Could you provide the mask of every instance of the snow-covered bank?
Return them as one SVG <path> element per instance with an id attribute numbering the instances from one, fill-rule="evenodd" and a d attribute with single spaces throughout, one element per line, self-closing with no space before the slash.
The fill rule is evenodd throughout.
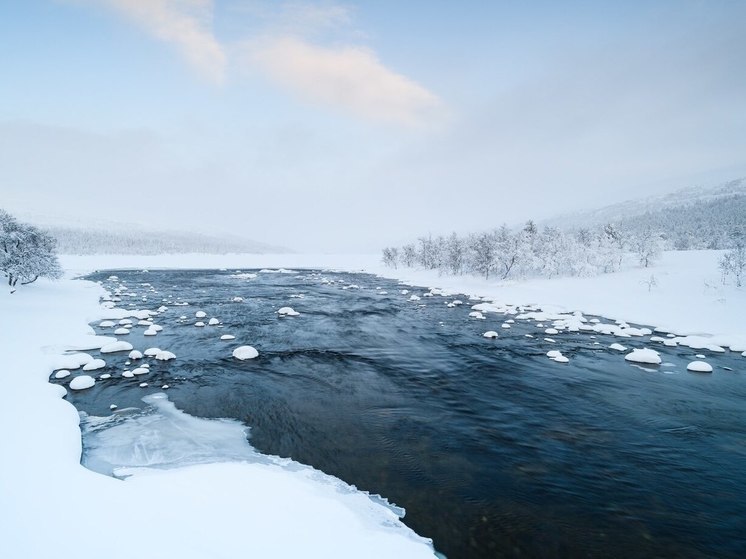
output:
<path id="1" fill-rule="evenodd" d="M 54 283 L 40 281 L 11 295 L 0 296 L 0 345 L 3 350 L 3 402 L 0 408 L 3 458 L 0 464 L 0 533 L 4 556 L 33 558 L 66 557 L 94 558 L 171 557 L 187 558 L 264 557 L 433 557 L 429 544 L 399 522 L 394 512 L 336 480 L 309 468 L 284 468 L 274 464 L 245 462 L 199 464 L 172 470 L 134 469 L 126 482 L 92 472 L 80 465 L 81 443 L 78 412 L 62 398 L 60 387 L 48 383 L 49 375 L 64 348 L 88 349 L 101 346 L 106 340 L 93 336 L 87 322 L 112 317 L 98 302 L 104 290 L 92 282 L 65 280 Z"/>
<path id="2" fill-rule="evenodd" d="M 603 316 L 611 319 L 647 325 L 684 336 L 711 336 L 714 344 L 740 347 L 746 343 L 746 289 L 722 284 L 718 267 L 722 251 L 680 251 L 664 253 L 661 261 L 649 268 L 635 267 L 615 273 L 584 278 L 579 277 L 500 282 L 465 276 L 439 276 L 437 272 L 406 269 L 394 270 L 377 265 L 368 269 L 384 276 L 398 279 L 413 285 L 439 287 L 450 291 L 479 295 L 504 304 L 536 305 L 549 312 L 576 311 Z"/>

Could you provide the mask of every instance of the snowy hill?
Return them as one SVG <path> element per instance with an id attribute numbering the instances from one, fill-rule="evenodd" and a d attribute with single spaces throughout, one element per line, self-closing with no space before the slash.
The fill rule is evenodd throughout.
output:
<path id="1" fill-rule="evenodd" d="M 736 229 L 746 230 L 746 178 L 740 178 L 711 188 L 695 187 L 686 188 L 662 195 L 628 201 L 585 212 L 568 214 L 544 221 L 542 225 L 553 226 L 563 229 L 575 229 L 583 227 L 595 227 L 610 223 L 626 232 L 635 233 L 648 229 L 661 233 L 667 242 L 668 248 L 683 250 L 698 248 L 720 249 L 728 246 L 728 236 Z"/>
<path id="2" fill-rule="evenodd" d="M 199 253 L 219 254 L 236 253 L 289 253 L 289 249 L 274 246 L 238 237 L 209 235 L 191 232 L 155 231 L 133 227 L 129 229 L 117 228 L 107 228 L 85 229 L 52 225 L 45 228 L 58 240 L 58 253 L 83 255 L 94 254 L 138 254 L 143 255 L 164 254 Z"/>

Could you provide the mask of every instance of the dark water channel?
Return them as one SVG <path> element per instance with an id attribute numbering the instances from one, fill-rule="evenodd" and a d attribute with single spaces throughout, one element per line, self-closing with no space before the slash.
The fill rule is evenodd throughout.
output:
<path id="1" fill-rule="evenodd" d="M 624 339 L 598 334 L 563 332 L 553 337 L 557 343 L 545 342 L 534 320 L 515 320 L 510 329 L 500 328 L 507 316 L 488 313 L 486 321 L 468 318 L 471 302 L 466 296 L 432 297 L 410 302 L 401 289 L 422 295 L 426 291 L 371 276 L 339 273 L 260 273 L 253 279 L 234 278 L 231 271 L 119 271 L 90 275 L 111 289 L 124 284 L 135 297 L 122 295 L 122 308 L 169 308 L 154 320 L 164 328 L 157 336 L 144 337 L 139 326 L 124 338 L 141 351 L 153 345 L 176 353 L 175 361 L 153 362 L 147 388 L 137 386 L 144 378 L 121 379 L 126 353 L 104 355 L 111 378 L 67 397 L 81 410 L 96 416 L 110 415 L 109 405 L 144 407 L 141 398 L 169 384 L 168 396 L 181 411 L 203 418 L 235 418 L 250 427 L 250 443 L 263 453 L 293 458 L 373 493 L 379 493 L 408 511 L 404 521 L 450 559 L 521 557 L 745 557 L 746 548 L 746 359 L 735 353 L 721 354 L 651 343 L 649 337 Z M 662 366 L 641 368 L 624 361 L 623 354 L 607 349 L 613 341 L 632 347 L 655 347 L 663 356 Z M 714 367 L 713 374 L 688 373 L 685 365 L 701 352 Z M 243 362 L 231 358 L 232 349 L 244 343 L 258 348 L 259 358 Z M 222 326 L 195 327 L 197 309 L 221 320 Z M 545 356 L 553 348 L 570 358 L 567 364 L 555 363 Z M 275 310 L 291 305 L 301 316 L 278 318 Z M 492 341 L 481 336 L 487 330 L 498 330 L 499 338 Z M 466 303 L 453 309 L 444 304 L 457 297 Z M 220 341 L 221 334 L 236 335 L 235 341 Z M 178 296 L 190 306 L 173 306 Z M 115 272 L 120 282 L 105 280 Z M 112 328 L 96 330 L 110 336 Z"/>

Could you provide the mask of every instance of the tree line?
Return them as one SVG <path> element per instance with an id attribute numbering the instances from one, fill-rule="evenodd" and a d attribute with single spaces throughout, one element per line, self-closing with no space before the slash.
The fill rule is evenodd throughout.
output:
<path id="1" fill-rule="evenodd" d="M 62 270 L 56 255 L 56 240 L 51 234 L 31 225 L 20 222 L 8 212 L 0 209 L 0 271 L 6 279 L 11 292 L 15 291 L 17 285 L 24 285 L 32 283 L 41 277 L 56 279 L 62 277 Z"/>
<path id="2" fill-rule="evenodd" d="M 470 274 L 499 279 L 569 276 L 589 276 L 617 271 L 622 265 L 627 252 L 631 247 L 642 265 L 649 266 L 660 253 L 662 241 L 652 230 L 634 238 L 626 236 L 611 224 L 598 228 L 582 228 L 572 232 L 563 231 L 555 227 L 545 227 L 540 230 L 533 221 L 528 221 L 522 229 L 512 230 L 505 225 L 492 231 L 463 236 L 453 233 L 449 236 L 421 237 L 416 242 L 399 247 L 388 247 L 383 250 L 383 262 L 388 266 L 421 267 L 455 275 Z"/>

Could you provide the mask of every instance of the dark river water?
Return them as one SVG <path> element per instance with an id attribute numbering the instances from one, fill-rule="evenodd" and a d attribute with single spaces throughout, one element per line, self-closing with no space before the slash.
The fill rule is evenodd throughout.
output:
<path id="1" fill-rule="evenodd" d="M 549 343 L 535 321 L 516 319 L 509 329 L 500 327 L 509 316 L 492 313 L 484 320 L 469 318 L 471 302 L 464 296 L 408 298 L 426 291 L 372 276 L 340 273 L 258 273 L 256 279 L 231 278 L 232 271 L 118 271 L 91 275 L 111 289 L 124 284 L 132 294 L 116 304 L 124 308 L 169 308 L 154 319 L 164 329 L 157 336 L 143 337 L 141 325 L 123 338 L 140 350 L 154 346 L 176 353 L 176 360 L 152 363 L 148 377 L 121 378 L 127 353 L 106 354 L 107 367 L 92 374 L 113 374 L 90 389 L 66 396 L 75 406 L 93 416 L 110 416 L 109 404 L 144 408 L 141 398 L 169 384 L 168 397 L 180 410 L 202 418 L 235 418 L 250 428 L 250 443 L 261 453 L 293 458 L 406 508 L 404 521 L 450 559 L 516 557 L 746 557 L 746 359 L 735 352 L 722 354 L 652 343 L 646 337 L 629 339 L 584 332 L 561 332 Z M 632 347 L 655 347 L 663 356 L 663 365 L 639 367 L 624 361 L 624 354 L 607 349 L 613 341 Z M 712 374 L 688 373 L 685 368 L 698 352 L 715 368 Z M 260 357 L 247 361 L 233 359 L 231 350 L 245 343 L 258 349 Z M 221 326 L 194 327 L 198 309 L 221 321 Z M 559 349 L 571 362 L 555 363 L 545 355 L 551 349 Z M 279 318 L 276 310 L 291 305 L 301 316 Z M 500 332 L 494 341 L 481 336 L 487 329 Z M 466 303 L 453 309 L 444 304 L 458 298 Z M 221 334 L 236 335 L 236 341 L 220 341 Z M 95 328 L 99 333 L 111 335 L 112 328 Z M 190 306 L 173 306 L 179 297 Z M 106 281 L 115 272 L 120 282 Z"/>

